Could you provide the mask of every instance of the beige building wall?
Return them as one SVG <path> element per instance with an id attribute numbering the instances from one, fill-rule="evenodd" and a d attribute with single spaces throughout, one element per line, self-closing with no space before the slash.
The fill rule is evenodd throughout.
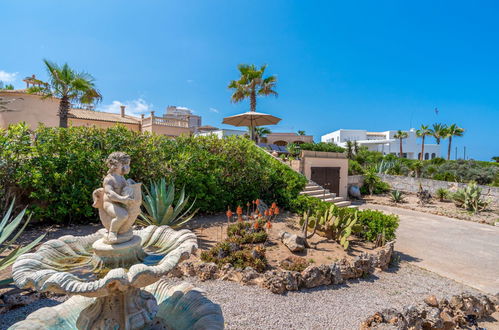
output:
<path id="1" fill-rule="evenodd" d="M 302 172 L 306 177 L 307 179 L 311 180 L 311 167 L 339 167 L 340 169 L 339 196 L 344 198 L 348 198 L 348 158 L 334 158 L 316 157 L 312 157 L 306 156 L 302 158 Z"/>
<path id="2" fill-rule="evenodd" d="M 69 118 L 69 125 L 72 126 L 85 126 L 89 127 L 94 126 L 100 128 L 109 128 L 117 125 L 121 125 L 133 131 L 140 131 L 140 124 L 134 124 L 122 123 L 103 121 L 85 119 L 75 118 Z M 57 123 L 57 127 L 58 125 L 60 123 Z"/>
<path id="3" fill-rule="evenodd" d="M 0 96 L 8 100 L 17 99 L 8 105 L 9 108 L 16 111 L 0 112 L 0 128 L 6 128 L 12 124 L 16 124 L 20 122 L 24 122 L 32 128 L 36 128 L 41 123 L 48 127 L 59 126 L 59 119 L 58 115 L 59 100 L 50 98 L 46 99 L 41 99 L 40 96 L 16 92 L 0 91 Z"/>
<path id="4" fill-rule="evenodd" d="M 271 133 L 266 136 L 266 139 L 267 143 L 272 144 L 280 145 L 281 146 L 285 146 L 290 143 L 309 143 L 313 142 L 313 136 L 307 135 L 299 135 L 295 133 Z"/>
<path id="5" fill-rule="evenodd" d="M 175 137 L 176 136 L 187 135 L 187 136 L 191 134 L 191 132 L 190 128 L 186 127 L 165 126 L 161 125 L 148 125 L 142 127 L 142 131 L 145 131 L 163 135 Z"/>

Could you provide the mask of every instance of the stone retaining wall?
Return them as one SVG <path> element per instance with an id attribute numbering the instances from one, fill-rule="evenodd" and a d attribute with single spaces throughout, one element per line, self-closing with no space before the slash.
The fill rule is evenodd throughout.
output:
<path id="1" fill-rule="evenodd" d="M 361 330 L 380 329 L 484 329 L 477 326 L 477 321 L 483 320 L 499 309 L 498 301 L 497 297 L 490 298 L 484 295 L 475 295 L 463 293 L 459 295 L 455 295 L 448 299 L 443 299 L 439 300 L 434 296 L 427 297 L 422 304 L 407 306 L 400 310 L 392 309 L 386 309 L 376 313 L 364 321 L 361 326 Z"/>
<path id="2" fill-rule="evenodd" d="M 178 277 L 185 276 L 198 276 L 199 280 L 219 279 L 233 281 L 248 285 L 258 285 L 269 290 L 274 293 L 281 294 L 287 291 L 295 291 L 301 288 L 311 288 L 323 285 L 339 284 L 349 279 L 359 278 L 373 273 L 375 269 L 386 270 L 389 266 L 394 250 L 394 240 L 382 247 L 377 249 L 372 253 L 364 253 L 356 257 L 351 261 L 345 259 L 335 262 L 330 265 L 310 266 L 301 272 L 281 270 L 270 270 L 264 273 L 258 273 L 253 268 L 249 267 L 243 270 L 234 269 L 229 263 L 220 268 L 215 263 L 194 263 L 187 261 L 180 264 L 170 275 Z"/>
<path id="3" fill-rule="evenodd" d="M 414 193 L 418 193 L 420 182 L 424 190 L 429 190 L 433 195 L 440 187 L 451 191 L 456 191 L 457 189 L 466 187 L 466 183 L 451 182 L 428 179 L 393 175 L 381 174 L 380 176 L 383 181 L 389 184 L 394 189 Z M 492 200 L 492 203 L 498 205 L 499 203 L 499 187 L 495 187 L 479 185 L 482 190 L 483 196 Z"/>

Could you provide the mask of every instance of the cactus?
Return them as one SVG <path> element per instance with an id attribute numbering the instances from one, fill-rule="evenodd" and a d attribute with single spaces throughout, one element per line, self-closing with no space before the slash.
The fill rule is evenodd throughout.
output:
<path id="1" fill-rule="evenodd" d="M 336 241 L 346 250 L 348 249 L 349 245 L 348 239 L 352 233 L 356 232 L 361 228 L 357 223 L 357 210 L 353 214 L 350 209 L 342 208 L 338 208 L 334 204 L 322 214 L 320 213 L 310 217 L 307 212 L 302 219 L 301 225 L 314 228 L 314 234 L 316 229 L 317 229 L 323 232 L 327 238 Z"/>
<path id="2" fill-rule="evenodd" d="M 485 209 L 486 209 L 490 202 L 490 201 L 481 199 L 481 194 L 482 190 L 478 186 L 476 182 L 470 182 L 465 188 L 457 190 L 452 196 L 455 204 L 457 206 L 476 213 Z"/>

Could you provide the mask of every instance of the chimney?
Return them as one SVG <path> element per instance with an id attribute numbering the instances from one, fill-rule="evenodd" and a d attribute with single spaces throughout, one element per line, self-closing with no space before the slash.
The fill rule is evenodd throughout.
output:
<path id="1" fill-rule="evenodd" d="M 151 112 L 151 117 L 155 117 L 154 116 L 155 111 L 151 111 L 150 114 Z"/>
<path id="2" fill-rule="evenodd" d="M 141 114 L 141 119 L 143 120 L 145 116 L 144 114 Z"/>
<path id="3" fill-rule="evenodd" d="M 125 117 L 125 110 L 126 106 L 124 105 L 122 105 L 120 106 L 121 110 L 121 117 Z"/>

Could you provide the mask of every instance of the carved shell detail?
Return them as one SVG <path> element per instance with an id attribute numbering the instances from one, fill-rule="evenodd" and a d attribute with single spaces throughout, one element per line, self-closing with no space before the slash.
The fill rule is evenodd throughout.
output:
<path id="1" fill-rule="evenodd" d="M 69 235 L 43 243 L 35 253 L 30 253 L 20 256 L 14 264 L 12 273 L 17 286 L 24 288 L 31 288 L 41 291 L 48 291 L 67 294 L 77 294 L 89 297 L 99 297 L 109 295 L 112 290 L 128 287 L 142 288 L 155 282 L 170 271 L 181 261 L 188 258 L 197 248 L 197 239 L 194 233 L 185 229 L 177 231 L 167 226 L 149 226 L 143 229 L 134 231 L 134 235 L 141 237 L 141 244 L 146 251 L 152 251 L 159 260 L 152 265 L 145 263 L 135 264 L 128 269 L 118 268 L 110 270 L 103 278 L 90 280 L 80 277 L 74 271 L 75 265 L 88 263 L 92 255 L 92 244 L 101 237 L 99 233 L 80 237 Z"/>

